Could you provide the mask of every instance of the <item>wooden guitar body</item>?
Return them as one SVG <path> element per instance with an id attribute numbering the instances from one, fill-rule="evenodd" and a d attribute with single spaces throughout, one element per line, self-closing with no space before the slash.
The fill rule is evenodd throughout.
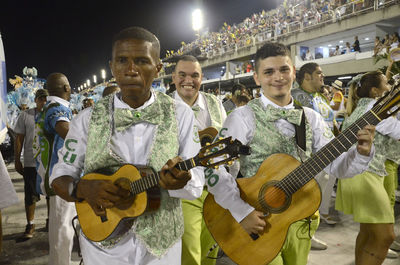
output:
<path id="1" fill-rule="evenodd" d="M 153 187 L 153 188 L 131 197 L 121 202 L 113 208 L 106 209 L 106 216 L 102 218 L 96 215 L 89 204 L 84 201 L 75 203 L 79 221 L 83 232 L 87 238 L 96 242 L 115 237 L 124 233 L 129 230 L 132 225 L 134 218 L 141 215 L 146 211 L 153 211 L 158 209 L 160 204 L 160 191 L 158 187 Z M 95 173 L 90 173 L 81 178 L 87 180 L 110 180 L 115 184 L 127 190 L 131 190 L 129 186 L 131 182 L 141 179 L 146 172 L 151 172 L 152 168 L 138 167 L 128 164 L 123 166 L 116 172 L 112 175 L 106 175 Z"/>
<path id="2" fill-rule="evenodd" d="M 240 265 L 245 264 L 253 265 L 264 264 L 268 264 L 280 251 L 285 241 L 289 227 L 293 223 L 297 221 L 310 216 L 318 210 L 321 199 L 321 194 L 318 183 L 313 179 L 306 184 L 291 196 L 288 197 L 282 190 L 273 186 L 301 164 L 292 156 L 284 154 L 274 154 L 267 158 L 260 167 L 255 176 L 248 178 L 242 178 L 237 180 L 238 186 L 240 190 L 241 198 L 257 210 L 269 215 L 265 219 L 270 225 L 269 230 L 254 240 L 241 226 L 232 216 L 229 211 L 219 206 L 215 201 L 213 195 L 209 194 L 206 199 L 204 205 L 204 217 L 207 227 L 218 244 L 227 255 L 235 262 Z"/>

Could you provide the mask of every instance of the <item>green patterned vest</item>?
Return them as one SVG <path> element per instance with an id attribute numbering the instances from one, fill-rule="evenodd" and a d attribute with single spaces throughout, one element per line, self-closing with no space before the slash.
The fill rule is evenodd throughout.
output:
<path id="1" fill-rule="evenodd" d="M 210 125 L 215 128 L 219 131 L 222 127 L 224 120 L 223 122 L 222 116 L 222 112 L 219 100 L 216 96 L 208 93 L 200 92 L 204 97 L 206 100 L 206 102 L 211 119 L 212 124 Z"/>
<path id="2" fill-rule="evenodd" d="M 161 190 L 161 205 L 158 211 L 151 213 L 146 213 L 136 218 L 132 230 L 135 234 L 145 245 L 148 251 L 157 257 L 161 257 L 174 244 L 179 241 L 184 231 L 183 218 L 180 199 L 170 197 L 166 190 Z M 117 116 L 120 109 L 114 110 L 114 97 L 111 95 L 100 100 L 94 107 L 90 119 L 84 170 L 85 174 L 107 167 L 112 174 L 122 165 L 130 162 L 124 160 L 112 151 L 110 143 L 114 122 L 114 115 Z M 157 121 L 162 121 L 157 124 L 156 130 L 147 160 L 147 165 L 152 167 L 158 172 L 168 160 L 178 155 L 178 149 L 179 145 L 178 136 L 178 129 L 176 115 L 175 104 L 172 98 L 161 93 L 155 92 L 155 102 L 140 111 L 150 113 L 155 112 Z M 99 246 L 105 248 L 112 247 L 125 236 L 116 239 L 108 240 L 98 243 Z"/>
<path id="3" fill-rule="evenodd" d="M 240 156 L 240 171 L 244 177 L 251 177 L 255 175 L 262 162 L 269 156 L 276 153 L 283 153 L 288 154 L 301 161 L 296 142 L 295 137 L 288 137 L 280 133 L 273 122 L 267 120 L 269 113 L 265 111 L 263 104 L 259 98 L 249 101 L 248 105 L 251 109 L 253 113 L 255 122 L 255 130 L 253 138 L 250 143 L 251 151 L 251 155 L 247 156 Z M 308 159 L 311 155 L 312 151 L 312 129 L 306 118 L 306 149 L 304 154 Z"/>
<path id="4" fill-rule="evenodd" d="M 375 173 L 380 176 L 387 176 L 388 174 L 385 168 L 385 162 L 387 159 L 392 161 L 399 165 L 400 161 L 400 142 L 388 136 L 383 135 L 376 131 L 374 140 L 373 142 L 375 146 L 375 154 L 372 160 L 369 164 L 367 171 Z M 343 125 L 343 129 L 347 128 L 359 118 L 367 112 L 367 108 L 371 101 L 375 100 L 371 98 L 361 98 L 358 103 L 356 108 L 350 116 L 344 120 Z"/>

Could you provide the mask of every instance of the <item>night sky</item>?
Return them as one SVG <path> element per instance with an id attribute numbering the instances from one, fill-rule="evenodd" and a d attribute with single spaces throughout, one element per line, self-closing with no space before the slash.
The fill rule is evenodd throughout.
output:
<path id="1" fill-rule="evenodd" d="M 195 38 L 191 23 L 191 13 L 198 4 L 202 5 L 205 26 L 211 31 L 218 31 L 225 21 L 229 24 L 239 23 L 251 14 L 276 7 L 276 3 L 280 0 L 188 0 L 149 0 L 141 1 L 133 0 L 129 1 L 117 0 L 110 1 L 38 0 L 11 1 L 3 0 L 0 4 L 0 27 L 6 58 L 7 78 L 13 78 L 15 74 L 22 76 L 22 70 L 25 66 L 38 68 L 38 77 L 44 78 L 52 72 L 61 72 L 67 75 L 73 88 L 78 86 L 96 74 L 99 81 L 101 69 L 107 69 L 107 77 L 111 77 L 108 67 L 111 51 L 111 42 L 112 36 L 122 29 L 131 26 L 141 26 L 151 31 L 160 39 L 163 57 L 166 50 L 177 50 L 180 46 L 181 41 L 189 42 Z"/>

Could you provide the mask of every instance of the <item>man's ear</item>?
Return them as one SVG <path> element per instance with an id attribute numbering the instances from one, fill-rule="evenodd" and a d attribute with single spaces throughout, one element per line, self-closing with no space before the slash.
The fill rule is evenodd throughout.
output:
<path id="1" fill-rule="evenodd" d="M 70 85 L 66 84 L 65 86 L 64 84 L 64 92 L 68 92 L 72 90 L 71 89 Z"/>
<path id="2" fill-rule="evenodd" d="M 253 78 L 255 81 L 256 85 L 260 86 L 260 81 L 259 83 L 257 72 L 254 72 L 253 74 Z"/>
<path id="3" fill-rule="evenodd" d="M 156 70 L 157 70 L 156 76 L 158 77 L 158 75 L 161 70 L 163 66 L 163 64 L 160 60 L 159 62 L 156 66 Z"/>
<path id="4" fill-rule="evenodd" d="M 304 80 L 308 80 L 307 81 L 311 80 L 311 75 L 309 73 L 305 73 L 304 78 Z"/>

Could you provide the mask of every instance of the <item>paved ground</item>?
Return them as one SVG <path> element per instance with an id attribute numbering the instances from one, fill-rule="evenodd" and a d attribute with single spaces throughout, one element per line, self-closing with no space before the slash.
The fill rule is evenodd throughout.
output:
<path id="1" fill-rule="evenodd" d="M 35 219 L 37 230 L 33 239 L 21 242 L 18 238 L 22 235 L 26 224 L 23 201 L 23 180 L 21 176 L 12 169 L 13 165 L 9 165 L 9 171 L 15 188 L 20 199 L 20 203 L 2 211 L 3 231 L 3 251 L 0 255 L 0 264 L 3 265 L 44 265 L 48 263 L 48 246 L 47 233 L 44 229 L 47 216 L 45 199 L 43 198 L 37 205 L 37 210 Z M 309 262 L 310 265 L 350 265 L 354 264 L 354 244 L 358 229 L 358 224 L 354 223 L 350 216 L 345 216 L 333 211 L 342 221 L 333 227 L 325 224 L 321 224 L 316 236 L 320 239 L 328 243 L 329 247 L 324 251 L 311 251 Z M 400 236 L 400 205 L 396 204 L 396 211 L 397 221 L 396 230 L 396 234 Z M 217 265 L 232 265 L 235 264 L 226 257 L 224 257 L 217 261 Z M 386 259 L 383 265 L 400 265 L 400 259 Z M 78 265 L 80 260 L 75 249 L 73 253 L 73 265 Z"/>

